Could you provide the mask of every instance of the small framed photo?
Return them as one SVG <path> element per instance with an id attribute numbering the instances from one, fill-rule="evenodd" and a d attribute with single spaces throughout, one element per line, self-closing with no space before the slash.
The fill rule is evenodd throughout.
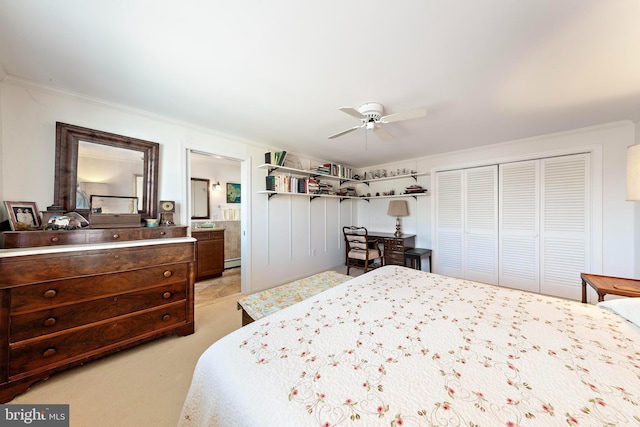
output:
<path id="1" fill-rule="evenodd" d="M 23 202 L 5 201 L 5 206 L 9 215 L 9 221 L 12 230 L 27 230 L 41 227 L 39 212 L 35 202 Z"/>
<path id="2" fill-rule="evenodd" d="M 237 183 L 228 183 L 227 182 L 226 187 L 227 192 L 226 193 L 227 203 L 241 203 L 241 185 Z"/>

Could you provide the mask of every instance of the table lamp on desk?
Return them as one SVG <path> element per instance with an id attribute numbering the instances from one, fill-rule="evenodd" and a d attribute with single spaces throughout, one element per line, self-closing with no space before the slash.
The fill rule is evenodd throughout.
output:
<path id="1" fill-rule="evenodd" d="M 401 231 L 400 218 L 402 216 L 409 216 L 408 207 L 406 200 L 393 200 L 389 202 L 388 210 L 387 215 L 396 217 L 396 227 L 395 236 L 400 237 L 402 233 Z"/>

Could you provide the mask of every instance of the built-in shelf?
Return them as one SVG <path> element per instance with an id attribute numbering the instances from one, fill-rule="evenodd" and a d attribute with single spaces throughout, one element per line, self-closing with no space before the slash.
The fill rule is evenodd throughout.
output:
<path id="1" fill-rule="evenodd" d="M 301 196 L 308 197 L 312 199 L 319 198 L 338 198 L 342 200 L 346 199 L 357 200 L 364 200 L 369 201 L 369 199 L 403 198 L 409 197 L 413 197 L 415 198 L 423 196 L 428 196 L 427 192 L 423 193 L 401 194 L 397 195 L 375 196 L 348 196 L 340 195 L 320 194 L 308 193 L 286 192 L 282 192 L 265 190 L 263 191 L 258 191 L 259 194 L 266 194 L 270 198 L 276 195 L 280 195 Z"/>
<path id="2" fill-rule="evenodd" d="M 341 185 L 347 182 L 354 184 L 364 184 L 368 185 L 373 182 L 411 178 L 417 181 L 417 177 L 422 176 L 428 176 L 429 174 L 424 172 L 420 172 L 362 180 L 356 179 L 351 179 L 333 175 L 318 173 L 317 171 L 293 168 L 289 167 L 270 164 L 261 164 L 258 168 L 267 170 L 270 176 L 274 171 L 279 170 L 295 175 L 300 175 L 312 177 L 318 179 L 324 179 L 339 180 Z M 390 198 L 416 197 L 424 196 L 428 196 L 428 193 L 419 193 L 401 194 L 377 196 L 350 196 L 326 194 L 304 193 L 265 190 L 257 192 L 260 194 L 267 194 L 269 199 L 276 195 L 282 195 L 301 196 L 308 197 L 312 200 L 316 198 L 339 198 L 340 201 L 348 199 L 357 200 L 364 200 Z"/>
<path id="3" fill-rule="evenodd" d="M 376 178 L 365 180 L 354 180 L 354 182 L 368 184 L 372 182 L 401 179 L 406 178 L 414 178 L 417 182 L 417 177 L 422 176 L 428 176 L 430 173 L 422 172 L 418 172 L 416 173 L 405 174 L 399 175 L 391 176 Z"/>
<path id="4" fill-rule="evenodd" d="M 320 173 L 316 171 L 299 169 L 282 166 L 275 165 L 271 164 L 263 164 L 257 167 L 259 168 L 267 170 L 269 174 L 277 170 L 280 170 L 294 174 L 309 176 L 316 178 L 323 178 L 337 180 L 341 181 L 341 183 L 349 181 L 359 182 L 359 180 L 355 180 L 347 178 L 334 175 Z"/>

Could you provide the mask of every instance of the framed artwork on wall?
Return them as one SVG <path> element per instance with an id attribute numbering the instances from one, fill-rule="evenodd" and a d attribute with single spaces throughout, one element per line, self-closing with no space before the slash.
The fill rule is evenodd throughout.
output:
<path id="1" fill-rule="evenodd" d="M 227 203 L 240 203 L 241 201 L 241 185 L 238 183 L 227 183 L 226 185 L 226 189 Z"/>
<path id="2" fill-rule="evenodd" d="M 8 213 L 11 230 L 26 230 L 36 228 L 40 228 L 41 225 L 39 213 L 35 202 L 23 202 L 5 201 L 4 203 Z"/>

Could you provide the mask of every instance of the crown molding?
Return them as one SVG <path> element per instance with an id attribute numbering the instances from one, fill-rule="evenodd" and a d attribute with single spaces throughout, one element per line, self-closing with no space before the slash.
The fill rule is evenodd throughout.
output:
<path id="1" fill-rule="evenodd" d="M 232 141 L 245 144 L 256 147 L 263 148 L 265 144 L 257 141 L 247 140 L 234 135 L 222 133 L 214 129 L 183 121 L 170 117 L 118 103 L 72 91 L 33 81 L 7 74 L 4 79 L 0 78 L 0 82 L 29 89 L 45 92 L 57 96 L 73 98 L 79 101 L 102 107 L 120 111 L 145 117 L 151 119 L 191 129 L 228 141 Z"/>

